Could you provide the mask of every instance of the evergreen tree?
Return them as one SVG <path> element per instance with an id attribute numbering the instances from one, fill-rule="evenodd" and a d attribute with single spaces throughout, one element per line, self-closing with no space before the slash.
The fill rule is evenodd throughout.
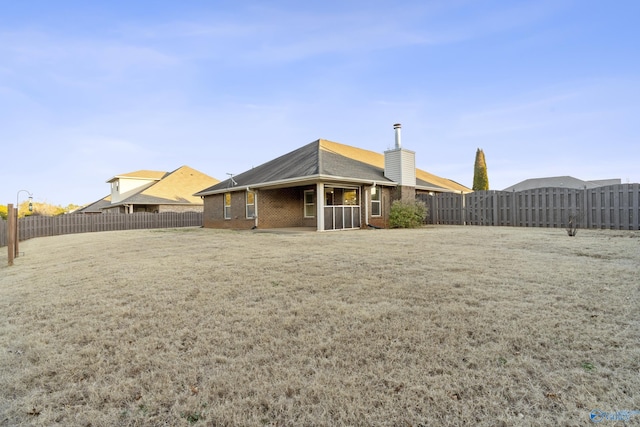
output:
<path id="1" fill-rule="evenodd" d="M 482 149 L 478 148 L 476 153 L 475 164 L 474 168 L 473 191 L 481 191 L 489 189 L 489 183 L 486 164 L 485 157 L 484 153 Z"/>

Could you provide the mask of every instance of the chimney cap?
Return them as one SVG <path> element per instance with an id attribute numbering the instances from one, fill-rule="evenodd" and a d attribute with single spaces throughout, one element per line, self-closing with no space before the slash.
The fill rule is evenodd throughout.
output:
<path id="1" fill-rule="evenodd" d="M 392 126 L 394 126 L 394 129 L 401 128 L 401 124 L 400 123 L 396 123 Z"/>

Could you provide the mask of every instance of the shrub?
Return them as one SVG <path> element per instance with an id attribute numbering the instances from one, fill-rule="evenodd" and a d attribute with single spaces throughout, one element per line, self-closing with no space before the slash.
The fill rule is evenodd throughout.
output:
<path id="1" fill-rule="evenodd" d="M 569 237 L 576 236 L 577 230 L 580 226 L 581 221 L 583 216 L 582 212 L 571 212 L 568 217 L 568 221 L 566 229 Z"/>
<path id="2" fill-rule="evenodd" d="M 412 202 L 397 200 L 392 203 L 390 214 L 390 224 L 391 228 L 415 228 L 419 227 L 423 224 L 427 214 L 427 207 L 423 202 L 417 201 L 410 201 Z"/>

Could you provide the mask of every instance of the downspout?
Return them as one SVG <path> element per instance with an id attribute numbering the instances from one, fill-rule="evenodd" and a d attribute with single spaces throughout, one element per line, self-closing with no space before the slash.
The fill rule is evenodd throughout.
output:
<path id="1" fill-rule="evenodd" d="M 252 192 L 254 195 L 254 225 L 251 229 L 257 229 L 258 227 L 258 199 L 257 201 L 258 194 L 258 190 L 253 190 L 248 187 L 246 189 L 247 192 Z"/>
<path id="2" fill-rule="evenodd" d="M 365 223 L 368 227 L 369 225 L 369 209 L 368 211 L 369 201 L 368 192 L 364 186 L 363 187 L 365 198 Z"/>
<path id="3" fill-rule="evenodd" d="M 253 190 L 254 196 L 254 228 L 258 228 L 258 190 L 256 189 L 257 190 Z"/>

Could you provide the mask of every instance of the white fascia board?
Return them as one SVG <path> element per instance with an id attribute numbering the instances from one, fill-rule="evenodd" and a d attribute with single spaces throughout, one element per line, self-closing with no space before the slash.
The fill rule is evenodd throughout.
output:
<path id="1" fill-rule="evenodd" d="M 110 183 L 118 179 L 141 180 L 154 181 L 161 181 L 163 178 L 140 177 L 119 176 L 115 176 L 110 179 L 106 181 L 106 183 Z"/>
<path id="2" fill-rule="evenodd" d="M 348 182 L 361 184 L 365 184 L 391 186 L 396 187 L 397 183 L 389 181 L 380 180 L 360 179 L 317 174 L 310 176 L 279 180 L 251 185 L 236 186 L 218 190 L 205 192 L 200 192 L 196 193 L 200 197 L 237 191 L 246 191 L 250 189 L 256 189 L 272 187 L 282 187 L 287 185 L 302 184 L 311 184 L 319 181 L 326 182 Z"/>
<path id="3" fill-rule="evenodd" d="M 387 180 L 381 180 L 361 179 L 355 178 L 341 177 L 330 175 L 318 175 L 319 179 L 328 182 L 348 182 L 362 184 L 369 184 L 374 185 L 372 184 L 387 186 L 396 187 L 398 184 L 395 182 Z"/>

